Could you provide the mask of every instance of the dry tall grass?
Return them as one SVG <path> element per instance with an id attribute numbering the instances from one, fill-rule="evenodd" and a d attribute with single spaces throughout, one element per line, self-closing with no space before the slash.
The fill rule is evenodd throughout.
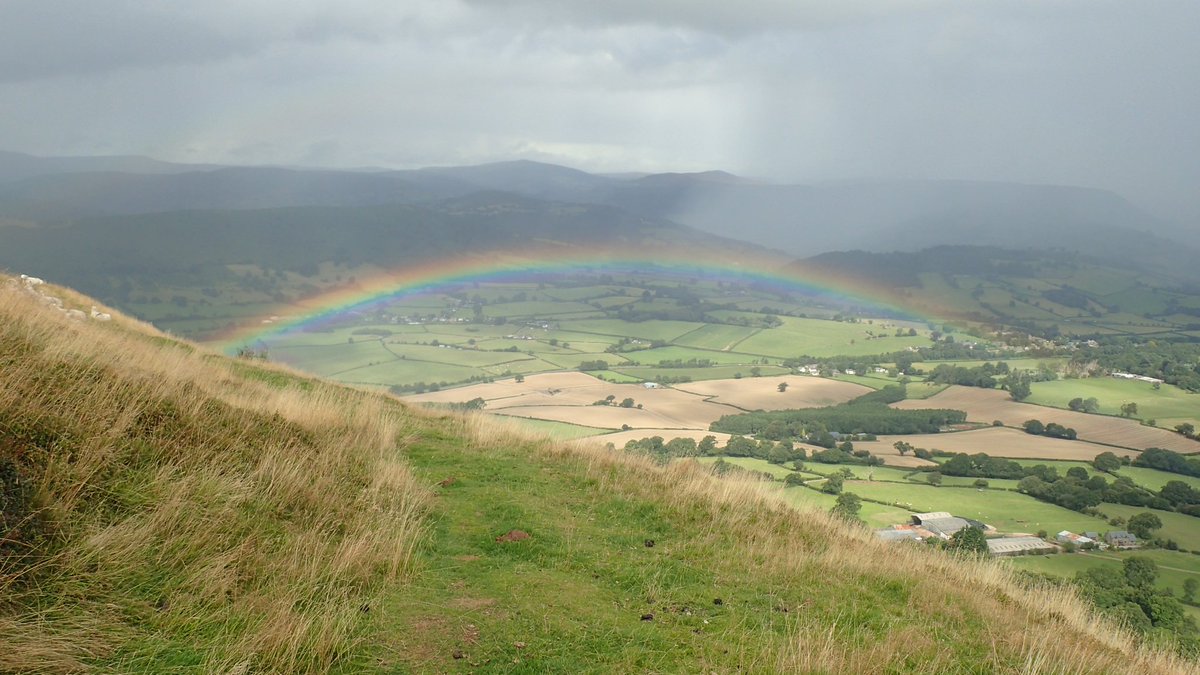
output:
<path id="1" fill-rule="evenodd" d="M 21 502 L 5 501 L 9 529 L 0 552 L 0 671 L 70 671 L 99 656 L 138 669 L 146 664 L 199 659 L 208 671 L 290 672 L 326 669 L 369 633 L 371 604 L 381 582 L 410 575 L 426 496 L 396 453 L 413 420 L 400 407 L 378 396 L 301 380 L 271 384 L 245 376 L 249 367 L 163 339 L 121 317 L 109 324 L 75 320 L 41 306 L 24 292 L 0 289 L 0 465 L 20 491 Z M 154 633 L 190 636 L 169 649 L 154 643 Z"/>

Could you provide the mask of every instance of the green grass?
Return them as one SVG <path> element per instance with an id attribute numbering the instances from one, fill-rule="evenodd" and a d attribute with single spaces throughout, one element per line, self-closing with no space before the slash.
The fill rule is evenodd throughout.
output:
<path id="1" fill-rule="evenodd" d="M 861 505 L 859 517 L 867 526 L 877 529 L 884 528 L 894 524 L 900 524 L 910 522 L 910 513 L 905 510 L 890 506 L 863 501 Z M 817 490 L 798 487 L 779 488 L 785 500 L 800 508 L 816 509 L 826 511 L 830 510 L 836 503 L 836 496 L 822 493 Z"/>
<path id="2" fill-rule="evenodd" d="M 978 479 L 973 477 L 964 477 L 943 475 L 941 485 L 947 487 L 974 487 L 974 482 Z M 1005 490 L 1015 490 L 1020 480 L 1008 479 L 984 478 L 988 483 L 988 489 Z M 907 476 L 907 480 L 920 484 L 928 484 L 928 472 L 916 472 Z"/>
<path id="3" fill-rule="evenodd" d="M 922 382 L 910 382 L 906 387 L 906 396 L 908 399 L 921 400 L 926 399 L 937 394 L 946 389 L 949 385 L 929 384 Z"/>
<path id="4" fill-rule="evenodd" d="M 675 341 L 678 345 L 718 350 L 734 350 L 739 342 L 757 333 L 763 329 L 720 324 L 708 324 L 694 330 L 679 337 Z"/>
<path id="5" fill-rule="evenodd" d="M 1200 478 L 1171 473 L 1148 468 L 1129 466 L 1124 466 L 1115 473 L 1119 476 L 1127 476 L 1137 484 L 1150 490 L 1159 491 L 1168 481 L 1182 481 L 1195 489 L 1200 490 Z"/>
<path id="6" fill-rule="evenodd" d="M 1160 589 L 1173 591 L 1177 597 L 1183 595 L 1183 584 L 1186 579 L 1193 578 L 1200 582 L 1200 556 L 1187 553 L 1148 549 L 1135 551 L 1098 551 L 1086 553 L 1064 554 L 1041 556 L 1022 556 L 1007 558 L 1016 569 L 1046 573 L 1071 579 L 1078 572 L 1095 567 L 1120 567 L 1124 559 L 1134 556 L 1148 558 L 1154 561 L 1158 567 L 1159 573 L 1156 585 Z"/>
<path id="7" fill-rule="evenodd" d="M 948 511 L 955 515 L 979 520 L 995 527 L 1002 532 L 1036 532 L 1040 530 L 1055 532 L 1065 529 L 1075 531 L 1107 529 L 1103 520 L 1040 501 L 1024 494 L 999 490 L 979 491 L 975 489 L 875 482 L 847 481 L 845 490 L 888 503 L 911 503 L 911 510 L 921 512 Z"/>
<path id="8" fill-rule="evenodd" d="M 1137 403 L 1139 418 L 1146 419 L 1167 420 L 1189 420 L 1200 426 L 1200 396 L 1168 384 L 1163 384 L 1156 390 L 1151 383 L 1107 377 L 1098 377 L 1040 382 L 1032 384 L 1032 393 L 1027 402 L 1066 409 L 1068 402 L 1074 398 L 1095 398 L 1099 401 L 1100 413 L 1119 416 L 1121 404 L 1131 402 Z"/>
<path id="9" fill-rule="evenodd" d="M 850 356 L 879 354 L 901 350 L 911 346 L 922 346 L 930 344 L 927 337 L 888 337 L 869 339 L 868 331 L 887 333 L 885 329 L 862 323 L 850 323 L 790 317 L 784 317 L 782 326 L 765 330 L 746 339 L 737 346 L 739 352 L 784 358 L 806 355 L 817 357 L 844 355 Z"/>
<path id="10" fill-rule="evenodd" d="M 618 372 L 646 381 L 657 381 L 669 378 L 687 377 L 694 381 L 732 378 L 739 373 L 746 377 L 750 377 L 748 365 L 734 365 L 730 366 L 714 366 L 706 368 L 660 368 L 656 366 L 626 366 L 618 368 Z M 759 365 L 762 376 L 780 375 L 787 374 L 789 370 L 779 366 Z"/>
<path id="11" fill-rule="evenodd" d="M 650 320 L 639 322 L 631 322 L 615 319 L 585 319 L 560 322 L 559 329 L 580 333 L 620 337 L 631 337 L 646 340 L 663 340 L 670 341 L 705 324 L 677 321 Z"/>
<path id="12" fill-rule="evenodd" d="M 897 380 L 889 378 L 884 375 L 854 375 L 840 374 L 835 376 L 831 379 L 858 384 L 877 390 L 887 386 L 896 384 Z"/>
<path id="13" fill-rule="evenodd" d="M 837 581 L 825 574 L 796 570 L 784 576 L 752 563 L 749 556 L 731 555 L 743 534 L 712 528 L 710 511 L 686 500 L 673 506 L 617 479 L 620 471 L 599 469 L 611 479 L 589 476 L 582 461 L 560 458 L 548 462 L 524 451 L 469 453 L 450 438 L 418 442 L 405 454 L 428 484 L 453 476 L 454 483 L 439 490 L 429 538 L 418 556 L 422 572 L 414 585 L 385 599 L 378 612 L 393 642 L 379 656 L 384 670 L 446 671 L 460 666 L 451 653 L 458 649 L 463 669 L 477 667 L 508 672 L 574 672 L 583 664 L 594 672 L 673 672 L 686 665 L 728 671 L 772 642 L 794 639 L 797 617 L 867 638 L 885 627 L 917 621 L 928 629 L 970 636 L 951 642 L 960 646 L 931 645 L 920 651 L 969 662 L 987 656 L 971 645 L 985 643 L 983 617 L 958 611 L 927 617 L 910 606 L 906 583 L 875 575 L 837 574 Z M 524 541 L 500 543 L 495 538 L 517 528 L 531 535 Z M 778 609 L 804 606 L 803 617 Z M 736 643 L 721 637 L 736 635 Z"/>
<path id="14" fill-rule="evenodd" d="M 271 359 L 281 362 L 320 376 L 335 376 L 339 373 L 371 365 L 395 360 L 396 356 L 388 352 L 378 340 L 360 341 L 351 344 L 338 344 L 319 346 L 302 345 L 291 347 L 271 347 Z"/>
<path id="15" fill-rule="evenodd" d="M 373 365 L 342 371 L 333 378 L 348 383 L 388 386 L 413 384 L 419 382 L 434 383 L 455 383 L 464 381 L 478 373 L 478 369 L 474 368 L 409 360 L 394 359 L 390 361 L 380 362 Z"/>
<path id="16" fill-rule="evenodd" d="M 750 363 L 760 358 L 742 353 L 704 350 L 686 347 L 668 346 L 664 347 L 627 352 L 622 352 L 629 360 L 645 366 L 655 366 L 661 361 L 665 361 L 700 359 L 706 359 L 719 364 L 746 364 L 744 374 L 748 374 L 748 368 L 758 364 Z"/>
<path id="17" fill-rule="evenodd" d="M 511 416 L 506 416 L 505 420 L 511 420 L 519 426 L 534 433 L 547 435 L 555 439 L 568 440 L 598 435 L 616 430 L 603 428 L 590 427 L 555 421 L 541 420 Z"/>
<path id="18" fill-rule="evenodd" d="M 696 460 L 703 464 L 713 464 L 722 459 L 727 463 L 745 469 L 768 474 L 777 479 L 782 480 L 795 471 L 787 466 L 773 464 L 761 459 L 746 457 L 697 457 Z M 805 473 L 815 478 L 815 474 Z"/>
<path id="19" fill-rule="evenodd" d="M 1155 532 L 1156 536 L 1165 539 L 1172 539 L 1177 542 L 1179 546 L 1189 549 L 1200 549 L 1200 518 L 1177 513 L 1123 505 L 1104 503 L 1096 508 L 1109 517 L 1122 517 L 1127 521 L 1130 517 L 1139 513 L 1150 511 L 1162 521 L 1163 527 Z"/>
<path id="20" fill-rule="evenodd" d="M 510 319 L 531 318 L 551 318 L 564 315 L 585 315 L 590 314 L 601 315 L 601 311 L 587 304 L 578 302 L 536 301 L 524 301 L 485 305 L 482 310 L 485 317 L 506 317 Z"/>

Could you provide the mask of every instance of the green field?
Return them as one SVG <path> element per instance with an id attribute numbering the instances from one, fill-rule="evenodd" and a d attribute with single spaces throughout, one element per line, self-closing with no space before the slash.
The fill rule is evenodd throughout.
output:
<path id="1" fill-rule="evenodd" d="M 704 325 L 690 322 L 659 320 L 652 320 L 636 322 L 629 322 L 617 319 L 584 319 L 586 320 L 564 321 L 559 324 L 559 329 L 585 334 L 593 334 L 620 337 L 631 337 L 646 340 L 660 340 L 671 341 Z"/>
<path id="2" fill-rule="evenodd" d="M 590 427 L 554 421 L 540 420 L 511 416 L 507 416 L 503 419 L 509 420 L 521 427 L 534 433 L 546 435 L 559 440 L 568 440 L 597 435 L 616 430 L 602 428 Z"/>
<path id="3" fill-rule="evenodd" d="M 655 366 L 624 366 L 614 369 L 618 372 L 639 381 L 656 381 L 686 377 L 693 381 L 733 378 L 739 374 L 749 377 L 749 366 L 743 365 L 727 365 L 702 368 L 662 368 Z M 779 366 L 759 365 L 760 375 L 764 376 L 781 375 L 789 373 L 788 369 Z"/>
<path id="4" fill-rule="evenodd" d="M 965 488 L 935 487 L 910 483 L 904 484 L 877 482 L 847 481 L 844 490 L 887 503 L 901 504 L 915 512 L 948 511 L 957 516 L 976 519 L 993 526 L 1002 532 L 1036 532 L 1040 530 L 1055 532 L 1065 529 L 1076 531 L 1109 529 L 1103 520 L 1037 500 L 1027 495 L 1001 490 L 978 490 Z"/>
<path id="5" fill-rule="evenodd" d="M 683 346 L 725 351 L 734 350 L 738 343 L 765 329 L 719 324 L 707 324 L 677 338 L 674 342 Z"/>
<path id="6" fill-rule="evenodd" d="M 718 364 L 747 364 L 747 369 L 753 361 L 758 361 L 759 357 L 747 355 L 743 353 L 715 351 L 676 346 L 669 346 L 621 353 L 631 361 L 646 366 L 654 366 L 663 361 L 671 361 L 680 360 L 685 361 L 706 359 Z"/>
<path id="7" fill-rule="evenodd" d="M 1155 533 L 1157 537 L 1175 540 L 1180 547 L 1191 549 L 1200 549 L 1200 518 L 1177 513 L 1123 505 L 1104 503 L 1096 508 L 1109 517 L 1120 517 L 1127 520 L 1132 516 L 1142 512 L 1151 511 L 1162 520 L 1163 527 Z"/>
<path id="8" fill-rule="evenodd" d="M 1169 481 L 1181 481 L 1200 491 L 1200 478 L 1171 473 L 1142 467 L 1124 466 L 1115 473 L 1119 476 L 1128 476 L 1134 483 L 1151 490 L 1158 491 Z"/>
<path id="9" fill-rule="evenodd" d="M 1191 393 L 1169 384 L 1163 384 L 1156 390 L 1152 383 L 1108 377 L 1097 377 L 1039 382 L 1032 385 L 1032 393 L 1027 402 L 1066 409 L 1068 402 L 1074 398 L 1096 398 L 1099 403 L 1099 413 L 1119 416 L 1121 404 L 1132 402 L 1138 405 L 1138 416 L 1142 419 L 1155 419 L 1159 426 L 1173 427 L 1176 422 L 1188 421 L 1200 426 L 1200 394 Z"/>
<path id="10" fill-rule="evenodd" d="M 861 505 L 859 516 L 870 528 L 884 528 L 894 524 L 900 524 L 910 522 L 910 513 L 905 510 L 890 506 L 863 501 Z M 807 508 L 828 511 L 836 504 L 836 496 L 822 493 L 816 490 L 802 487 L 785 487 L 780 486 L 781 494 L 785 500 L 801 508 Z"/>
<path id="11" fill-rule="evenodd" d="M 784 358 L 806 355 L 817 357 L 841 355 L 853 356 L 878 354 L 901 350 L 911 346 L 924 346 L 929 344 L 929 338 L 924 336 L 908 337 L 887 336 L 873 339 L 868 331 L 886 333 L 883 328 L 877 329 L 869 324 L 832 321 L 791 317 L 785 317 L 781 326 L 752 335 L 737 346 L 738 351 L 743 353 Z"/>
<path id="12" fill-rule="evenodd" d="M 781 480 L 794 471 L 789 467 L 770 463 L 765 460 L 748 457 L 697 457 L 696 460 L 703 464 L 713 464 L 722 459 L 727 463 L 745 469 L 768 474 L 777 479 Z M 816 474 L 805 473 L 816 479 Z"/>
<path id="13" fill-rule="evenodd" d="M 1135 551 L 1099 551 L 1095 552 L 1038 556 L 1021 556 L 1006 558 L 1014 568 L 1066 577 L 1074 577 L 1076 573 L 1094 567 L 1119 567 L 1124 559 L 1134 556 L 1148 558 L 1154 561 L 1158 568 L 1159 575 L 1156 584 L 1159 588 L 1172 590 L 1177 597 L 1182 595 L 1184 580 L 1195 577 L 1200 582 L 1200 555 L 1162 550 L 1148 549 Z"/>

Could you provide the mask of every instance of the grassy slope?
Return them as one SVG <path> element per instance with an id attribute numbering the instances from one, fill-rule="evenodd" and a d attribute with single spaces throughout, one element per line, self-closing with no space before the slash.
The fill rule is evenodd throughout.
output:
<path id="1" fill-rule="evenodd" d="M 1091 616 L 1068 592 L 1019 588 L 1001 568 L 911 548 L 888 547 L 820 512 L 799 513 L 758 482 L 714 479 L 693 462 L 659 468 L 633 457 L 515 435 L 482 418 L 422 415 L 386 398 L 208 355 L 147 333 L 121 318 L 109 324 L 70 321 L 0 286 L 0 420 L 6 433 L 0 453 L 38 488 L 17 506 L 33 512 L 0 552 L 0 670 L 213 672 L 476 670 L 515 672 L 586 669 L 608 671 L 1056 672 L 1063 665 L 1081 671 L 1187 672 L 1182 664 L 1132 646 L 1129 638 Z M 500 544 L 495 538 L 514 528 L 530 533 L 528 540 Z M 88 302 L 56 290 L 76 305 Z"/>

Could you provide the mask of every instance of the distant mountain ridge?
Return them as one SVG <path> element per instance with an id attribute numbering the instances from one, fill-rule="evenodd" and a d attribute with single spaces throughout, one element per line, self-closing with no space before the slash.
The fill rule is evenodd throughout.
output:
<path id="1" fill-rule="evenodd" d="M 507 192 L 538 200 L 610 206 L 636 216 L 669 221 L 789 253 L 799 258 L 835 251 L 915 251 L 939 245 L 987 245 L 1021 249 L 1061 248 L 1192 279 L 1200 278 L 1193 262 L 1200 253 L 1187 242 L 1176 242 L 1164 235 L 1171 227 L 1111 192 L 1089 188 L 955 180 L 860 181 L 802 185 L 772 184 L 720 172 L 600 175 L 560 166 L 524 160 L 477 165 L 394 171 L 364 171 L 182 165 L 131 157 L 42 159 L 13 153 L 0 153 L 0 222 L 59 224 L 94 217 L 205 209 L 237 210 L 300 207 L 357 207 L 434 202 L 481 192 Z"/>

